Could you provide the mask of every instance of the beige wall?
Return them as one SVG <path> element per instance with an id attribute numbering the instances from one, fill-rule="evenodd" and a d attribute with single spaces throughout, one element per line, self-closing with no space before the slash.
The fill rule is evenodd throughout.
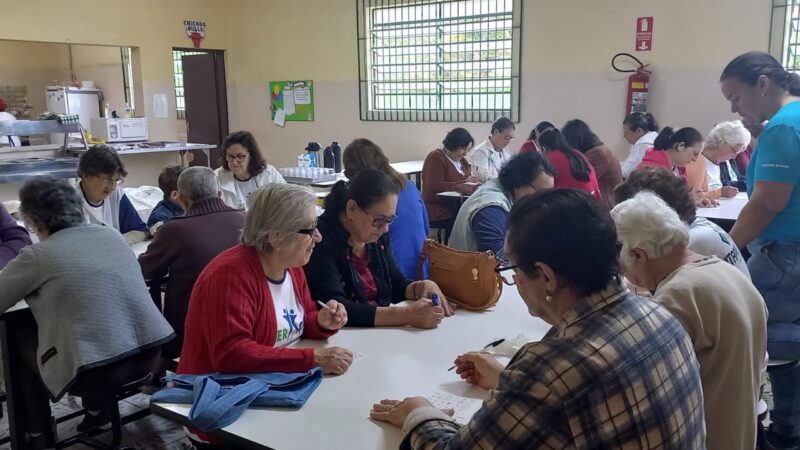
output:
<path id="1" fill-rule="evenodd" d="M 120 47 L 89 45 L 71 45 L 72 65 L 77 81 L 89 80 L 94 82 L 96 87 L 102 91 L 104 99 L 103 104 L 109 103 L 111 110 L 117 110 L 121 114 L 125 109 L 125 96 Z M 101 115 L 104 113 L 101 108 Z"/>
<path id="2" fill-rule="evenodd" d="M 46 100 L 45 89 L 56 80 L 69 80 L 69 68 L 67 46 L 46 43 L 0 40 L 0 85 L 23 86 L 27 87 L 27 100 L 33 107 L 29 114 L 32 118 L 45 110 L 46 106 Z"/>

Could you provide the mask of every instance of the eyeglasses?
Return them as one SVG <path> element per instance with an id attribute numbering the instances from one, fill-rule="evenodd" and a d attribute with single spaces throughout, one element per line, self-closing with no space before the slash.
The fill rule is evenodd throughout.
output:
<path id="1" fill-rule="evenodd" d="M 509 286 L 512 286 L 516 284 L 515 275 L 513 272 L 509 281 L 508 274 L 503 273 L 517 268 L 520 266 L 517 264 L 512 264 L 507 260 L 503 260 L 498 262 L 495 268 L 495 272 L 499 275 L 504 283 Z"/>
<path id="2" fill-rule="evenodd" d="M 105 185 L 112 186 L 118 186 L 124 183 L 125 179 L 122 177 L 116 178 L 104 177 L 99 175 L 95 175 L 94 178 L 95 178 Z"/>
<path id="3" fill-rule="evenodd" d="M 229 162 L 235 161 L 240 163 L 245 161 L 249 155 L 247 154 L 240 154 L 234 155 L 226 154 L 225 159 Z"/>
<path id="4" fill-rule="evenodd" d="M 384 216 L 374 216 L 367 211 L 363 208 L 359 207 L 364 213 L 372 219 L 372 226 L 377 228 L 381 227 L 385 225 L 389 225 L 397 219 L 398 215 Z"/>
<path id="5" fill-rule="evenodd" d="M 297 230 L 296 233 L 300 234 L 304 234 L 309 236 L 313 236 L 318 226 L 318 221 L 314 220 L 316 221 L 313 223 L 312 227 L 304 229 Z"/>

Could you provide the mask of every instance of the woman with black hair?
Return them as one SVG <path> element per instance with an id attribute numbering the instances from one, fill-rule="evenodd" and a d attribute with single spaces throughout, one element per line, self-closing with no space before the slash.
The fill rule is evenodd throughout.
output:
<path id="1" fill-rule="evenodd" d="M 583 190 L 594 196 L 597 200 L 602 202 L 603 198 L 594 169 L 583 154 L 571 147 L 564 138 L 560 131 L 556 129 L 544 131 L 539 140 L 543 153 L 555 170 L 555 187 L 565 187 Z"/>
<path id="2" fill-rule="evenodd" d="M 695 128 L 685 127 L 676 131 L 671 127 L 665 127 L 658 135 L 652 148 L 647 151 L 639 167 L 663 167 L 671 171 L 676 175 L 686 178 L 686 166 L 698 158 L 704 147 L 703 135 Z"/>
<path id="3" fill-rule="evenodd" d="M 344 304 L 348 315 L 348 326 L 366 327 L 410 325 L 419 328 L 436 328 L 446 314 L 450 316 L 452 312 L 443 294 L 435 282 L 428 280 L 413 281 L 406 278 L 398 266 L 394 256 L 388 232 L 389 226 L 396 218 L 397 201 L 400 189 L 397 183 L 384 173 L 373 169 L 360 170 L 349 182 L 339 181 L 325 200 L 325 211 L 318 221 L 318 229 L 322 237 L 304 268 L 312 298 L 325 301 L 332 299 Z M 409 306 L 389 307 L 404 300 L 417 300 Z M 430 299 L 434 294 L 438 295 L 442 306 L 434 305 Z"/>
<path id="4" fill-rule="evenodd" d="M 249 131 L 238 131 L 228 135 L 222 143 L 222 166 L 214 170 L 222 193 L 222 200 L 230 207 L 246 210 L 248 206 L 248 200 L 252 192 L 269 183 L 285 183 L 284 179 L 274 166 L 267 164 L 262 155 L 254 137 Z"/>
<path id="5" fill-rule="evenodd" d="M 631 146 L 628 156 L 625 161 L 621 164 L 622 171 L 625 178 L 634 170 L 639 166 L 647 150 L 652 147 L 658 134 L 659 128 L 652 114 L 643 112 L 635 112 L 627 115 L 623 122 L 623 137 Z"/>
<path id="6" fill-rule="evenodd" d="M 535 152 L 541 152 L 538 140 L 542 133 L 547 130 L 557 128 L 551 122 L 543 121 L 538 123 L 530 133 L 528 139 L 524 142 L 519 151 L 520 154 L 524 153 Z"/>
<path id="7" fill-rule="evenodd" d="M 788 72 L 772 55 L 761 52 L 748 52 L 737 57 L 729 63 L 720 77 L 722 93 L 731 104 L 731 111 L 740 115 L 745 123 L 758 124 L 768 120 L 759 137 L 747 170 L 747 186 L 749 201 L 740 214 L 730 234 L 738 247 L 747 246 L 752 256 L 748 263 L 753 282 L 764 298 L 770 313 L 768 320 L 768 350 L 770 358 L 793 360 L 800 360 L 800 298 L 797 294 L 800 286 L 800 163 L 800 74 Z M 770 376 L 774 398 L 774 408 L 770 413 L 772 424 L 766 436 L 774 448 L 794 448 L 800 444 L 800 368 L 796 367 L 773 372 Z"/>
<path id="8" fill-rule="evenodd" d="M 603 200 L 603 204 L 610 210 L 613 206 L 613 191 L 615 187 L 622 183 L 622 172 L 620 162 L 614 154 L 598 137 L 585 122 L 579 119 L 574 119 L 567 122 L 561 130 L 566 142 L 572 147 L 583 153 L 594 169 Z"/>

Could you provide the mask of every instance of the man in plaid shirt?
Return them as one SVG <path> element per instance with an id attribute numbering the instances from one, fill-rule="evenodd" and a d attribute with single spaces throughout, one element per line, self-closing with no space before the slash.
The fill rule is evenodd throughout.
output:
<path id="1" fill-rule="evenodd" d="M 463 354 L 456 361 L 463 379 L 493 389 L 490 397 L 464 428 L 455 424 L 447 414 L 435 408 L 424 398 L 416 397 L 402 401 L 386 400 L 374 406 L 371 417 L 403 426 L 406 436 L 400 448 L 427 449 L 454 448 L 517 449 L 705 449 L 703 398 L 698 365 L 690 339 L 678 321 L 662 306 L 634 295 L 618 280 L 607 281 L 617 270 L 616 232 L 609 216 L 588 194 L 573 190 L 559 189 L 527 197 L 511 211 L 507 241 L 508 255 L 515 264 L 497 270 L 513 270 L 518 289 L 530 312 L 555 325 L 541 341 L 525 345 L 499 374 L 491 368 L 498 363 L 485 355 Z M 592 244 L 593 252 L 582 251 Z M 573 245 L 563 245 L 569 239 Z"/>

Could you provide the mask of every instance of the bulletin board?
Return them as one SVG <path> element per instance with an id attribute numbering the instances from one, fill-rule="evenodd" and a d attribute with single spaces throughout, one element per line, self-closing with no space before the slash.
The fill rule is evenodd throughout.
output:
<path id="1" fill-rule="evenodd" d="M 275 121 L 314 121 L 314 102 L 313 81 L 309 80 L 302 80 L 300 81 L 272 81 L 269 83 L 270 101 L 270 108 L 271 118 Z"/>

